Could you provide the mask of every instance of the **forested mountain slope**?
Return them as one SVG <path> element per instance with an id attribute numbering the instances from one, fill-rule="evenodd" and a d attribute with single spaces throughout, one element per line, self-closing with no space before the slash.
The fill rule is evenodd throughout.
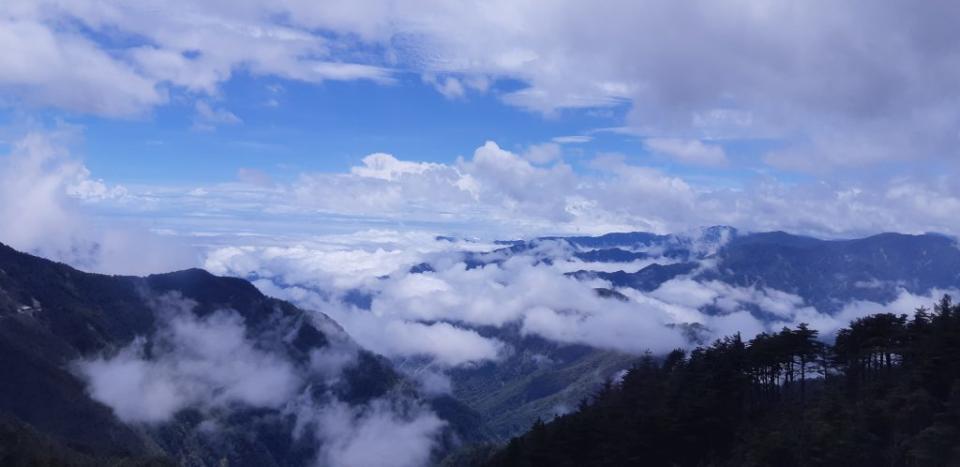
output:
<path id="1" fill-rule="evenodd" d="M 736 335 L 690 352 L 675 351 L 664 358 L 645 357 L 618 382 L 605 385 L 575 412 L 546 423 L 539 422 L 484 463 L 490 466 L 618 466 L 623 465 L 844 466 L 953 466 L 960 461 L 960 310 L 947 296 L 931 310 L 919 310 L 914 316 L 879 314 L 857 320 L 839 333 L 834 346 L 817 341 L 816 332 L 803 326 L 757 337 L 746 342 Z"/>
<path id="2" fill-rule="evenodd" d="M 356 346 L 338 326 L 320 313 L 307 313 L 286 302 L 266 297 L 245 280 L 215 276 L 197 269 L 140 278 L 89 274 L 0 245 L 0 465 L 66 464 L 99 465 L 108 463 L 206 465 L 306 465 L 315 462 L 325 440 L 312 432 L 315 414 L 346 412 L 345 419 L 379 411 L 397 417 L 397 422 L 425 420 L 438 430 L 444 425 L 427 407 L 452 420 L 442 442 L 471 438 L 475 430 L 469 410 L 448 397 L 424 401 L 386 360 Z"/>

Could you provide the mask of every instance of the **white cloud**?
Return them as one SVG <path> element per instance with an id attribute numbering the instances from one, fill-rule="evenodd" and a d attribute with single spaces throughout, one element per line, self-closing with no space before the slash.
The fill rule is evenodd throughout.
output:
<path id="1" fill-rule="evenodd" d="M 553 162 L 561 157 L 563 151 L 557 142 L 552 142 L 533 145 L 527 148 L 523 155 L 524 158 L 533 163 L 538 164 L 544 164 Z"/>
<path id="2" fill-rule="evenodd" d="M 721 146 L 705 144 L 697 140 L 685 140 L 669 138 L 648 138 L 644 143 L 648 150 L 671 157 L 681 163 L 714 167 L 726 165 L 728 161 L 724 150 Z"/>
<path id="3" fill-rule="evenodd" d="M 577 310 L 561 311 L 544 307 L 537 307 L 529 310 L 523 320 L 522 332 L 535 334 L 557 342 L 586 344 L 596 348 L 612 349 L 639 355 L 647 351 L 662 354 L 673 349 L 687 347 L 689 343 L 678 331 L 664 326 L 668 322 L 649 316 L 654 310 L 646 310 L 641 307 L 611 306 L 607 309 L 583 313 Z"/>
<path id="4" fill-rule="evenodd" d="M 488 142 L 475 151 L 472 158 L 458 161 L 455 165 L 402 161 L 386 154 L 375 154 L 366 157 L 362 166 L 353 167 L 350 174 L 315 173 L 302 175 L 291 187 L 296 201 L 302 206 L 329 213 L 370 215 L 409 222 L 484 222 L 501 220 L 513 222 L 544 216 L 550 221 L 569 218 L 566 208 L 566 194 L 574 186 L 575 176 L 571 168 L 562 163 L 541 167 L 533 165 L 516 154 L 502 149 L 495 142 Z"/>
<path id="5" fill-rule="evenodd" d="M 560 136 L 552 138 L 553 142 L 561 144 L 571 144 L 586 143 L 592 141 L 593 137 L 584 135 L 572 135 L 568 136 Z"/>
<path id="6" fill-rule="evenodd" d="M 451 76 L 438 77 L 430 74 L 424 76 L 424 81 L 433 85 L 434 88 L 442 95 L 448 99 L 459 99 L 465 97 L 466 93 L 466 88 L 462 82 L 455 77 Z"/>
<path id="7" fill-rule="evenodd" d="M 502 343 L 495 339 L 484 338 L 474 331 L 460 328 L 445 322 L 425 324 L 397 319 L 392 319 L 388 316 L 366 317 L 357 312 L 333 314 L 358 342 L 375 352 L 396 358 L 422 356 L 427 356 L 440 365 L 452 367 L 473 363 L 497 360 L 504 347 Z"/>
<path id="8" fill-rule="evenodd" d="M 360 286 L 379 276 L 387 275 L 405 266 L 409 267 L 416 263 L 419 254 L 414 244 L 407 250 L 386 244 L 375 244 L 366 249 L 362 243 L 353 248 L 330 242 L 315 242 L 298 245 L 260 248 L 254 247 L 225 247 L 214 250 L 207 256 L 204 267 L 214 273 L 248 276 L 253 275 L 267 279 L 283 278 L 291 283 L 303 283 L 308 282 L 325 287 L 347 288 Z M 290 277 L 291 272 L 297 273 Z"/>
<path id="9" fill-rule="evenodd" d="M 104 226 L 98 225 L 86 210 L 101 202 L 126 202 L 130 192 L 123 186 L 109 186 L 102 181 L 92 178 L 89 170 L 68 152 L 69 143 L 76 135 L 70 128 L 45 132 L 32 132 L 15 141 L 9 154 L 0 156 L 0 215 L 4 220 L 0 225 L 0 241 L 18 249 L 68 263 L 83 269 L 111 273 L 150 273 L 190 266 L 196 262 L 189 248 L 175 240 L 162 238 L 149 234 L 137 226 L 114 223 Z"/>
<path id="10" fill-rule="evenodd" d="M 668 258 L 661 258 L 637 260 L 629 262 L 601 262 L 583 261 L 574 257 L 565 258 L 561 257 L 553 259 L 553 267 L 561 272 L 573 272 L 583 270 L 601 272 L 610 272 L 623 271 L 629 273 L 633 273 L 653 264 L 670 264 L 675 261 Z"/>
<path id="11" fill-rule="evenodd" d="M 816 180 L 787 183 L 760 174 L 735 186 L 715 186 L 631 162 L 626 155 L 600 154 L 588 162 L 590 170 L 576 171 L 561 160 L 537 165 L 524 158 L 534 153 L 516 154 L 488 141 L 468 157 L 451 164 L 402 160 L 385 153 L 370 154 L 347 173 L 304 173 L 291 182 L 275 183 L 265 174 L 244 169 L 237 173 L 243 183 L 185 187 L 112 187 L 86 174 L 67 184 L 75 195 L 132 215 L 154 226 L 187 235 L 197 232 L 227 238 L 238 233 L 272 236 L 275 244 L 296 243 L 317 234 L 387 228 L 405 231 L 455 232 L 492 239 L 529 235 L 598 234 L 614 231 L 676 232 L 703 225 L 732 225 L 751 231 L 780 230 L 823 237 L 856 236 L 884 231 L 960 233 L 960 220 L 952 214 L 960 204 L 960 188 L 950 170 L 926 177 L 905 175 L 891 180 L 838 181 Z M 46 186 L 41 183 L 7 190 L 34 191 Z M 9 187 L 27 183 L 20 176 Z M 202 198 L 190 193 L 202 189 Z"/>
<path id="12" fill-rule="evenodd" d="M 341 379 L 344 370 L 352 366 L 357 362 L 359 349 L 350 342 L 343 342 L 317 349 L 311 350 L 309 357 L 310 359 L 309 365 L 312 374 L 319 376 L 328 384 L 337 382 Z M 338 335 L 342 333 L 338 330 L 332 333 L 324 330 L 326 335 Z"/>
<path id="13" fill-rule="evenodd" d="M 811 328 L 819 330 L 824 338 L 833 338 L 837 331 L 856 319 L 879 313 L 905 314 L 911 317 L 918 308 L 923 307 L 929 310 L 945 293 L 956 297 L 960 291 L 955 289 L 947 290 L 934 289 L 922 294 L 914 294 L 901 289 L 896 298 L 888 303 L 880 303 L 863 300 L 852 301 L 844 306 L 842 310 L 834 315 L 816 313 L 812 310 L 805 310 L 793 317 L 793 324 L 804 322 L 809 323 Z"/>
<path id="14" fill-rule="evenodd" d="M 751 338 L 761 332 L 776 331 L 785 326 L 794 327 L 804 322 L 820 332 L 823 338 L 831 339 L 837 331 L 855 319 L 878 313 L 912 314 L 920 306 L 928 308 L 946 293 L 957 297 L 958 291 L 933 289 L 921 294 L 914 294 L 901 289 L 896 298 L 888 303 L 881 303 L 863 300 L 854 300 L 846 303 L 839 312 L 832 314 L 824 312 L 806 304 L 802 298 L 796 295 L 770 288 L 738 287 L 716 281 L 697 281 L 683 277 L 666 282 L 649 294 L 639 294 L 635 291 L 625 290 L 625 294 L 636 300 L 653 299 L 670 308 L 678 322 L 694 322 L 702 324 L 712 330 L 715 337 L 740 333 L 745 338 Z M 708 305 L 715 307 L 721 313 L 707 315 L 696 310 Z M 763 318 L 755 316 L 748 310 L 754 306 L 767 315 Z"/>
<path id="15" fill-rule="evenodd" d="M 312 321 L 328 339 L 328 345 L 311 351 L 308 365 L 300 366 L 275 349 L 278 343 L 263 335 L 249 336 L 244 320 L 233 310 L 220 310 L 202 317 L 192 313 L 196 303 L 173 294 L 157 297 L 154 305 L 159 325 L 150 339 L 149 354 L 145 350 L 146 338 L 140 337 L 114 354 L 74 362 L 73 368 L 86 380 L 91 397 L 109 407 L 124 422 L 155 424 L 169 422 L 181 409 L 198 409 L 205 418 L 201 426 L 216 428 L 219 417 L 233 409 L 247 407 L 271 409 L 294 416 L 293 436 L 300 438 L 308 432 L 315 436 L 319 465 L 376 465 L 421 466 L 427 462 L 445 422 L 409 395 L 396 392 L 356 405 L 348 405 L 329 392 L 317 395 L 320 383 L 329 387 L 341 379 L 344 369 L 356 363 L 359 349 L 334 323 L 319 315 Z M 291 329 L 273 328 L 273 339 L 286 339 Z"/>
<path id="16" fill-rule="evenodd" d="M 73 183 L 65 187 L 65 191 L 68 196 L 81 200 L 101 201 L 111 199 L 121 199 L 125 197 L 128 192 L 126 188 L 120 185 L 109 187 L 103 180 L 97 179 L 92 179 L 89 170 L 84 167 L 78 167 L 76 177 Z"/>
<path id="17" fill-rule="evenodd" d="M 204 131 L 211 131 L 220 125 L 233 125 L 242 123 L 241 119 L 231 112 L 225 109 L 211 107 L 210 104 L 204 101 L 197 101 L 195 105 L 196 114 L 194 118 L 193 129 Z"/>
<path id="18" fill-rule="evenodd" d="M 567 194 L 571 192 L 575 182 L 575 175 L 571 168 L 561 162 L 548 167 L 536 167 L 511 152 L 501 149 L 495 142 L 489 141 L 475 151 L 472 159 L 460 164 L 462 168 L 472 179 L 477 181 L 481 190 L 480 197 L 488 202 L 499 203 L 508 215 L 537 213 L 552 221 L 563 221 L 570 217 L 565 208 Z"/>
<path id="19" fill-rule="evenodd" d="M 378 399 L 360 407 L 351 407 L 343 403 L 337 402 L 321 407 L 304 406 L 297 412 L 299 424 L 304 427 L 311 426 L 316 428 L 316 435 L 321 443 L 321 450 L 317 465 L 379 467 L 416 467 L 427 465 L 436 439 L 445 423 L 432 413 L 417 407 L 398 406 L 396 402 L 384 399 Z"/>
<path id="20" fill-rule="evenodd" d="M 411 162 L 398 160 L 392 155 L 384 153 L 375 153 L 367 156 L 362 159 L 363 165 L 351 168 L 351 173 L 358 176 L 393 181 L 406 174 L 422 174 L 430 170 L 443 168 L 440 164 L 422 163 Z"/>
<path id="21" fill-rule="evenodd" d="M 891 304 L 852 302 L 834 316 L 809 306 L 799 295 L 763 287 L 740 287 L 717 281 L 694 280 L 690 276 L 674 278 L 648 294 L 632 289 L 618 289 L 629 301 L 600 297 L 594 288 L 612 286 L 603 280 L 578 281 L 565 275 L 576 262 L 570 258 L 574 251 L 560 242 L 544 241 L 535 250 L 510 257 L 502 254 L 503 263 L 468 269 L 458 249 L 479 247 L 471 242 L 438 239 L 422 234 L 375 231 L 361 234 L 353 247 L 345 236 L 288 250 L 259 247 L 229 248 L 230 255 L 211 254 L 211 264 L 216 264 L 220 273 L 243 276 L 254 270 L 262 278 L 255 283 L 264 292 L 328 314 L 362 345 L 395 360 L 427 394 L 440 394 L 455 390 L 446 374 L 451 368 L 468 367 L 484 362 L 496 362 L 514 350 L 494 337 L 483 337 L 475 330 L 512 325 L 526 335 L 538 336 L 557 343 L 578 344 L 636 354 L 649 350 L 659 353 L 695 345 L 688 339 L 691 328 L 703 341 L 738 333 L 745 339 L 805 322 L 829 340 L 835 331 L 857 317 L 881 311 L 910 312 L 917 306 L 931 304 L 942 291 L 913 295 L 903 292 Z M 370 309 L 362 309 L 343 303 L 348 292 L 367 297 Z M 409 267 L 427 260 L 434 270 L 409 274 Z M 355 420 L 359 417 L 354 410 L 342 411 L 335 420 Z M 478 244 L 484 249 L 495 249 L 498 245 Z M 552 258 L 551 262 L 537 262 L 542 257 Z M 681 326 L 694 323 L 701 325 L 695 328 Z M 714 267 L 708 260 L 702 267 Z M 672 262 L 659 257 L 658 263 Z"/>
<path id="22" fill-rule="evenodd" d="M 362 346 L 396 359 L 425 358 L 443 368 L 499 359 L 507 349 L 498 339 L 483 338 L 469 327 L 500 326 L 511 322 L 521 324 L 524 331 L 562 342 L 579 343 L 637 353 L 647 350 L 664 351 L 682 345 L 683 339 L 679 333 L 663 326 L 675 321 L 675 316 L 649 301 L 629 304 L 598 297 L 592 285 L 564 276 L 564 266 L 535 265 L 527 255 L 509 259 L 505 263 L 467 270 L 459 260 L 458 245 L 443 246 L 449 243 L 438 239 L 433 249 L 421 247 L 421 253 L 377 270 L 338 270 L 332 267 L 322 275 L 311 271 L 313 262 L 276 263 L 271 260 L 273 250 L 249 248 L 227 263 L 215 252 L 210 259 L 222 269 L 216 272 L 243 276 L 252 271 L 271 271 L 254 284 L 266 293 L 290 300 L 307 308 L 320 310 L 334 319 Z M 370 310 L 359 310 L 338 302 L 348 290 L 357 286 L 371 297 Z M 427 259 L 437 271 L 418 274 L 407 274 L 408 266 Z M 344 265 L 351 264 L 349 257 L 362 258 L 369 254 L 361 250 L 346 250 L 339 254 Z M 551 257 L 570 253 L 547 242 L 540 252 Z M 323 259 L 328 253 L 303 249 L 298 254 Z M 391 258 L 405 247 L 396 245 L 397 251 L 380 251 L 376 258 Z"/>
<path id="23" fill-rule="evenodd" d="M 0 191 L 2 216 L 6 221 L 2 223 L 2 239 L 13 247 L 28 250 L 42 248 L 56 250 L 68 250 L 72 239 L 59 237 L 56 232 L 61 229 L 69 231 L 83 222 L 69 207 L 70 200 L 67 196 L 67 191 L 79 177 L 83 182 L 84 170 L 82 166 L 65 158 L 63 148 L 38 133 L 31 133 L 15 144 L 12 152 L 2 160 Z"/>
<path id="24" fill-rule="evenodd" d="M 609 0 L 598 3 L 511 1 L 445 3 L 434 0 L 398 3 L 394 0 L 313 2 L 244 0 L 229 6 L 174 0 L 159 7 L 135 2 L 68 2 L 12 0 L 0 17 L 0 43 L 7 52 L 0 60 L 0 86 L 14 101 L 110 116 L 141 115 L 169 101 L 170 91 L 212 95 L 238 71 L 309 82 L 364 79 L 390 83 L 396 71 L 418 73 L 447 97 L 460 98 L 470 89 L 495 92 L 505 103 L 552 115 L 565 108 L 620 106 L 628 111 L 622 128 L 644 137 L 689 142 L 666 152 L 713 164 L 723 161 L 716 149 L 700 148 L 689 141 L 742 137 L 783 138 L 786 144 L 765 157 L 771 165 L 792 170 L 814 170 L 940 157 L 943 161 L 956 155 L 957 101 L 960 66 L 955 58 L 957 33 L 950 21 L 958 13 L 954 5 L 942 2 L 922 5 L 816 0 L 797 6 L 747 0 L 726 4 L 656 0 L 644 4 L 640 15 L 634 1 Z M 506 92 L 496 85 L 507 80 L 514 85 Z"/>
<path id="25" fill-rule="evenodd" d="M 338 60 L 327 40 L 311 31 L 312 26 L 300 24 L 282 24 L 281 16 L 291 17 L 289 8 L 253 2 L 234 4 L 229 8 L 189 2 L 166 2 L 158 12 L 154 6 L 124 2 L 37 2 L 14 0 L 0 17 L 0 42 L 9 53 L 0 58 L 0 88 L 30 104 L 115 117 L 139 116 L 168 101 L 167 90 L 170 86 L 191 92 L 211 95 L 240 68 L 255 74 L 305 81 L 369 79 L 382 82 L 389 82 L 391 71 L 376 64 Z M 109 41 L 110 34 L 137 38 L 126 43 L 106 44 L 86 37 L 76 28 L 64 26 L 73 22 L 101 35 L 98 41 Z M 229 116 L 219 113 L 220 120 Z"/>
<path id="26" fill-rule="evenodd" d="M 195 317 L 191 311 L 195 304 L 171 295 L 162 299 L 158 312 L 160 325 L 154 336 L 149 359 L 144 354 L 144 340 L 139 339 L 113 356 L 96 358 L 79 362 L 76 367 L 88 382 L 91 397 L 112 408 L 118 417 L 124 421 L 157 423 L 170 420 L 179 410 L 190 407 L 206 410 L 226 407 L 238 403 L 254 407 L 278 408 L 292 398 L 300 386 L 301 380 L 295 369 L 285 358 L 260 350 L 245 337 L 246 329 L 240 316 L 232 311 L 219 311 L 203 318 Z"/>
<path id="27" fill-rule="evenodd" d="M 131 64 L 118 61 L 94 42 L 78 34 L 56 31 L 53 27 L 31 18 L 10 17 L 10 11 L 0 16 L 0 46 L 5 52 L 0 59 L 0 90 L 9 98 L 15 96 L 30 105 L 58 107 L 73 111 L 87 112 L 111 116 L 123 116 L 142 113 L 152 107 L 166 102 L 166 95 L 157 87 L 155 82 L 139 74 Z"/>

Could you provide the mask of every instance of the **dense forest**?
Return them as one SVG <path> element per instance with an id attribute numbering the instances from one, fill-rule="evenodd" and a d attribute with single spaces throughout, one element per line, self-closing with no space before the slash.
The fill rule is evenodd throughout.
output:
<path id="1" fill-rule="evenodd" d="M 913 315 L 878 314 L 856 320 L 838 333 L 833 345 L 824 344 L 815 331 L 805 326 L 759 335 L 746 342 L 738 334 L 686 353 L 679 349 L 662 358 L 645 356 L 620 381 L 606 383 L 591 400 L 584 400 L 576 411 L 546 423 L 537 422 L 528 433 L 515 439 L 491 456 L 479 450 L 484 459 L 472 459 L 490 466 L 607 466 L 640 465 L 717 466 L 810 466 L 823 465 L 868 466 L 960 466 L 960 309 L 947 295 L 930 310 L 921 308 Z"/>

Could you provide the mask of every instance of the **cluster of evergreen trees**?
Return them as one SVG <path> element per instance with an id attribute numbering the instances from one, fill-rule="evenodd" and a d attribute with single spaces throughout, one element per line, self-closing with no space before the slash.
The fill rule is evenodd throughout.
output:
<path id="1" fill-rule="evenodd" d="M 540 422 L 484 462 L 491 466 L 594 466 L 657 465 L 706 466 L 712 465 L 777 466 L 837 465 L 852 466 L 909 466 L 960 465 L 960 308 L 945 296 L 932 310 L 920 309 L 913 316 L 878 314 L 857 320 L 839 332 L 833 345 L 821 343 L 816 332 L 805 326 L 757 336 L 748 342 L 734 335 L 688 353 L 677 350 L 659 360 L 647 355 L 617 383 L 607 383 L 590 402 L 584 401 L 576 411 L 546 423 Z"/>

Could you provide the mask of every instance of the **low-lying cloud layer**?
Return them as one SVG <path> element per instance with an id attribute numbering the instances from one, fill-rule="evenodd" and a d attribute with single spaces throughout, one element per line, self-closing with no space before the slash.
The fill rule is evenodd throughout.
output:
<path id="1" fill-rule="evenodd" d="M 276 339 L 291 339 L 297 328 L 286 329 L 278 324 L 273 336 L 251 335 L 240 314 L 231 310 L 219 310 L 201 317 L 193 313 L 197 303 L 174 294 L 167 294 L 155 299 L 153 306 L 158 318 L 157 330 L 150 336 L 137 337 L 132 344 L 112 354 L 75 362 L 74 369 L 87 383 L 91 397 L 113 409 L 114 413 L 124 422 L 154 426 L 173 420 L 175 415 L 185 409 L 197 410 L 206 420 L 198 429 L 215 432 L 223 415 L 238 409 L 269 409 L 294 417 L 291 435 L 294 439 L 313 438 L 317 448 L 317 465 L 400 466 L 416 467 L 426 464 L 446 423 L 415 399 L 401 394 L 383 396 L 353 406 L 342 401 L 329 389 L 342 379 L 344 370 L 357 364 L 359 349 L 340 331 L 319 323 L 326 334 L 327 346 L 311 351 L 307 364 L 295 362 L 285 355 Z M 317 396 L 316 389 L 328 388 L 324 394 Z"/>
<path id="2" fill-rule="evenodd" d="M 321 466 L 411 467 L 428 465 L 430 449 L 438 432 L 446 424 L 433 413 L 414 406 L 406 406 L 382 399 L 378 399 L 360 408 L 350 406 L 341 402 L 336 402 L 320 407 L 298 407 L 298 429 L 311 428 L 322 445 L 317 464 Z"/>
<path id="3" fill-rule="evenodd" d="M 252 407 L 281 408 L 303 384 L 302 377 L 290 362 L 281 356 L 257 348 L 255 342 L 248 339 L 242 318 L 233 311 L 221 310 L 200 319 L 190 311 L 195 304 L 173 297 L 166 297 L 159 306 L 162 323 L 152 338 L 148 357 L 145 340 L 141 338 L 112 357 L 103 357 L 79 363 L 78 369 L 88 380 L 90 393 L 93 398 L 111 407 L 120 419 L 129 422 L 168 422 L 178 411 L 189 407 L 203 410 L 224 409 L 236 404 Z"/>
<path id="4" fill-rule="evenodd" d="M 429 357 L 445 368 L 497 359 L 511 349 L 496 339 L 479 335 L 476 327 L 518 323 L 521 331 L 561 342 L 582 343 L 632 352 L 668 350 L 683 343 L 683 330 L 665 325 L 698 322 L 720 333 L 763 329 L 743 308 L 758 307 L 782 322 L 821 322 L 825 330 L 837 327 L 832 317 L 824 318 L 797 297 L 781 291 L 743 288 L 680 277 L 647 294 L 634 294 L 628 304 L 598 297 L 592 289 L 606 284 L 578 281 L 563 274 L 581 269 L 635 271 L 655 260 L 644 259 L 625 264 L 586 262 L 573 258 L 560 242 L 539 253 L 557 259 L 551 264 L 538 263 L 535 255 L 522 255 L 480 268 L 466 268 L 461 252 L 494 249 L 491 243 L 445 239 L 413 227 L 406 230 L 370 230 L 341 235 L 296 233 L 296 211 L 309 207 L 318 216 L 336 215 L 391 219 L 402 211 L 404 220 L 435 219 L 442 211 L 447 221 L 489 233 L 508 228 L 524 231 L 596 229 L 642 230 L 686 226 L 695 219 L 722 222 L 743 220 L 752 230 L 799 227 L 801 231 L 838 233 L 901 225 L 905 231 L 925 225 L 951 231 L 955 220 L 946 209 L 960 199 L 931 192 L 945 187 L 902 183 L 881 196 L 851 188 L 822 200 L 815 192 L 803 197 L 803 187 L 767 187 L 755 193 L 697 190 L 685 182 L 611 157 L 595 161 L 607 176 L 574 174 L 562 160 L 543 167 L 488 142 L 470 158 L 454 164 L 404 162 L 383 153 L 371 156 L 349 174 L 311 174 L 289 185 L 242 185 L 242 205 L 233 205 L 233 188 L 219 186 L 189 194 L 148 195 L 98 181 L 67 151 L 63 133 L 31 133 L 15 144 L 1 160 L 0 209 L 8 221 L 0 229 L 0 239 L 20 248 L 93 270 L 112 272 L 155 272 L 191 265 L 190 254 L 166 237 L 116 225 L 85 211 L 104 206 L 136 205 L 146 213 L 153 209 L 218 210 L 218 219 L 251 215 L 263 220 L 289 219 L 287 236 L 230 236 L 231 225 L 220 226 L 226 230 L 193 237 L 210 240 L 203 265 L 213 272 L 250 278 L 264 291 L 329 313 L 366 347 L 394 358 Z M 408 268 L 428 260 L 435 270 L 409 275 Z M 708 305 L 727 314 L 706 316 L 698 310 Z M 916 220 L 896 214 L 901 211 L 914 213 Z M 779 214 L 788 204 L 793 216 Z M 656 258 L 661 265 L 675 261 L 669 258 Z M 370 302 L 357 311 L 358 300 Z"/>
<path id="5" fill-rule="evenodd" d="M 581 344 L 639 355 L 646 351 L 661 353 L 737 333 L 748 339 L 759 333 L 807 322 L 827 339 L 853 319 L 878 312 L 912 313 L 918 306 L 931 304 L 947 290 L 931 290 L 917 295 L 900 288 L 892 302 L 849 301 L 836 313 L 819 310 L 794 293 L 758 286 L 740 287 L 716 280 L 693 279 L 696 274 L 716 267 L 712 259 L 702 260 L 698 269 L 667 281 L 647 293 L 630 288 L 617 288 L 622 298 L 601 296 L 596 288 L 612 288 L 611 283 L 600 278 L 574 278 L 567 273 L 591 265 L 571 256 L 572 250 L 562 242 L 543 242 L 535 249 L 511 255 L 487 255 L 498 261 L 470 268 L 458 248 L 477 247 L 474 242 L 408 237 L 408 245 L 375 246 L 377 253 L 389 257 L 393 247 L 400 251 L 423 251 L 421 255 L 410 255 L 373 274 L 357 274 L 356 270 L 339 271 L 335 263 L 327 263 L 326 256 L 366 258 L 370 251 L 345 247 L 333 251 L 300 247 L 288 249 L 266 248 L 231 249 L 229 255 L 215 252 L 208 257 L 206 267 L 219 273 L 257 278 L 254 283 L 267 293 L 329 314 L 364 346 L 401 362 L 413 358 L 432 363 L 433 370 L 467 366 L 502 359 L 515 349 L 494 335 L 480 335 L 477 330 L 516 325 L 522 334 L 537 336 L 559 343 Z M 431 268 L 410 271 L 422 261 L 428 261 Z M 672 264 L 674 259 L 659 257 L 649 261 Z"/>

